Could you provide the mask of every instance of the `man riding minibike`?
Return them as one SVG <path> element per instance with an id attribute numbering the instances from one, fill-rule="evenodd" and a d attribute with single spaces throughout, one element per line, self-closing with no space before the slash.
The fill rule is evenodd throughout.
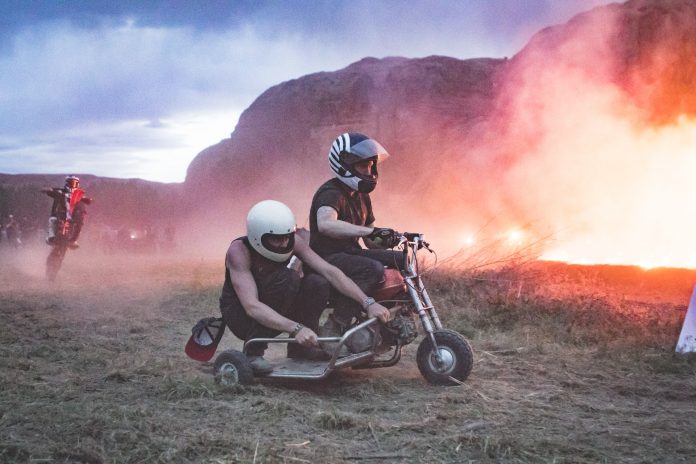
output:
<path id="1" fill-rule="evenodd" d="M 220 308 L 225 325 L 241 340 L 272 338 L 285 331 L 294 341 L 287 346 L 287 358 L 325 360 L 329 358 L 319 347 L 316 332 L 319 319 L 326 306 L 332 288 L 365 307 L 368 316 L 387 322 L 390 316 L 389 310 L 371 299 L 351 280 L 338 269 L 319 257 L 296 231 L 295 217 L 290 209 L 282 203 L 272 200 L 265 200 L 253 206 L 247 215 L 247 235 L 233 240 L 227 251 L 225 261 L 225 278 L 220 299 Z M 264 357 L 267 342 L 250 344 L 245 351 L 245 357 L 254 375 L 269 375 L 274 369 Z M 303 276 L 288 265 L 294 255 L 303 262 Z"/>
<path id="2" fill-rule="evenodd" d="M 457 385 L 467 378 L 473 366 L 473 352 L 467 340 L 460 334 L 444 327 L 422 281 L 418 267 L 417 252 L 422 249 L 431 250 L 420 233 L 401 233 L 398 246 L 403 270 L 385 269 L 385 281 L 374 294 L 376 302 L 357 291 L 352 282 L 330 265 L 297 247 L 306 247 L 306 240 L 298 236 L 294 249 L 296 256 L 303 256 L 319 275 L 307 268 L 302 279 L 289 261 L 289 242 L 279 240 L 271 251 L 285 256 L 272 261 L 278 275 L 269 280 L 276 283 L 276 287 L 263 285 L 255 287 L 260 293 L 247 292 L 243 285 L 234 284 L 238 270 L 256 285 L 253 243 L 248 237 L 253 235 L 250 230 L 247 240 L 247 258 L 238 265 L 233 255 L 226 271 L 226 281 L 235 293 L 238 302 L 232 312 L 226 305 L 225 290 L 221 299 L 221 307 L 226 323 L 244 343 L 243 351 L 225 350 L 214 361 L 215 379 L 224 384 L 251 384 L 255 377 L 316 380 L 324 379 L 336 370 L 350 367 L 354 369 L 391 367 L 400 360 L 403 347 L 413 342 L 421 331 L 423 337 L 416 352 L 416 362 L 421 373 L 428 382 L 437 385 Z M 365 309 L 341 336 L 317 337 L 313 328 L 326 304 L 329 288 L 320 278 L 322 274 L 340 291 L 365 302 Z M 200 361 L 207 361 L 212 358 L 223 331 L 222 319 L 209 318 L 199 321 L 185 349 L 189 356 Z M 272 360 L 273 366 L 261 356 L 269 343 L 287 344 L 288 359 Z M 286 288 L 286 298 L 270 301 L 268 289 L 277 291 Z M 263 308 L 274 304 L 273 310 L 262 311 L 269 316 L 264 320 L 255 306 Z M 242 325 L 236 317 L 246 317 L 247 326 Z M 282 331 L 288 332 L 290 337 L 275 337 Z M 325 348 L 325 352 L 315 349 L 317 341 Z M 273 235 L 284 229 L 273 229 Z"/>

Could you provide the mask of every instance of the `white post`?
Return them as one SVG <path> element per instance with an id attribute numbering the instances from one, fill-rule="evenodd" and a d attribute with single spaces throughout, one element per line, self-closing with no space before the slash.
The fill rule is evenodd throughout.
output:
<path id="1" fill-rule="evenodd" d="M 696 352 L 696 287 L 695 285 L 692 295 L 677 344 L 676 348 L 676 352 L 681 353 Z"/>

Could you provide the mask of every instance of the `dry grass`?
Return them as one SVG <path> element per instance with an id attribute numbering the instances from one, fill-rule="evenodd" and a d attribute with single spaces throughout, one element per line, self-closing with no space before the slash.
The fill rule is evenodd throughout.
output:
<path id="1" fill-rule="evenodd" d="M 211 366 L 191 362 L 182 352 L 192 324 L 201 317 L 215 314 L 222 277 L 221 263 L 196 260 L 119 259 L 84 261 L 70 256 L 56 286 L 48 286 L 41 277 L 41 253 L 15 258 L 1 255 L 0 286 L 0 462 L 113 463 L 254 463 L 569 462 L 695 462 L 696 453 L 696 361 L 691 357 L 672 354 L 696 271 L 642 271 L 631 268 L 583 267 L 538 263 L 516 268 L 463 273 L 434 271 L 426 282 L 447 326 L 465 333 L 476 351 L 475 369 L 464 385 L 444 388 L 427 385 L 414 366 L 416 343 L 406 348 L 403 362 L 390 369 L 341 372 L 324 382 L 266 382 L 246 387 L 220 387 L 213 382 Z M 221 348 L 238 347 L 240 342 L 227 332 Z"/>

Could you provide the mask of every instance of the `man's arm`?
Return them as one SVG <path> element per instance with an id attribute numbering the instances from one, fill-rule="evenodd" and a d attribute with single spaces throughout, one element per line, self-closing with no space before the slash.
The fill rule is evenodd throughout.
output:
<path id="1" fill-rule="evenodd" d="M 318 255 L 309 247 L 308 243 L 298 236 L 296 236 L 295 249 L 295 254 L 305 263 L 315 271 L 327 279 L 332 286 L 343 294 L 357 302 L 362 306 L 367 296 L 358 286 L 339 269 L 326 261 Z M 368 315 L 371 317 L 377 317 L 383 322 L 387 322 L 390 317 L 390 311 L 379 303 L 374 303 L 367 308 Z"/>
<path id="2" fill-rule="evenodd" d="M 252 318 L 264 326 L 281 331 L 291 333 L 298 323 L 283 316 L 267 305 L 258 300 L 258 289 L 251 270 L 251 258 L 248 250 L 241 241 L 233 241 L 228 250 L 226 257 L 226 264 L 233 276 L 232 285 L 241 304 L 247 314 Z M 316 334 L 308 328 L 303 328 L 296 336 L 299 343 L 306 345 L 317 345 Z"/>
<path id="3" fill-rule="evenodd" d="M 330 237 L 341 239 L 342 238 L 351 238 L 364 237 L 372 232 L 372 227 L 355 225 L 338 219 L 338 212 L 333 208 L 329 206 L 320 206 L 317 211 L 317 225 L 319 232 Z"/>
<path id="4" fill-rule="evenodd" d="M 378 243 L 374 241 L 367 236 L 363 236 L 362 238 L 365 245 L 368 249 L 375 249 L 384 248 L 381 243 Z M 374 230 L 374 223 L 369 224 L 365 226 L 369 228 L 372 230 Z"/>
<path id="5" fill-rule="evenodd" d="M 59 198 L 63 197 L 63 194 L 60 188 L 44 188 L 40 190 L 42 191 L 40 192 L 44 193 L 53 198 Z"/>

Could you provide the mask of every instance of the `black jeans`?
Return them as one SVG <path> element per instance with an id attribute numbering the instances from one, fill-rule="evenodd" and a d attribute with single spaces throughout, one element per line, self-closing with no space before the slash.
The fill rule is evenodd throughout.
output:
<path id="1" fill-rule="evenodd" d="M 362 249 L 328 255 L 323 258 L 338 268 L 359 286 L 362 291 L 369 295 L 384 282 L 384 268 L 403 269 L 403 253 L 391 250 L 369 249 Z M 354 317 L 359 316 L 363 308 L 360 304 L 334 290 L 331 295 L 331 301 L 334 308 L 334 317 L 343 327 L 350 325 Z"/>
<path id="2" fill-rule="evenodd" d="M 326 308 L 330 293 L 330 285 L 325 278 L 317 274 L 305 275 L 302 279 L 294 270 L 284 268 L 265 276 L 257 277 L 256 281 L 259 300 L 283 316 L 300 323 L 316 332 L 321 313 Z M 246 341 L 252 338 L 273 338 L 282 332 L 263 326 L 247 314 L 235 293 L 230 297 L 220 299 L 220 307 L 224 322 L 239 339 Z M 259 343 L 250 346 L 247 355 L 262 355 L 268 345 Z"/>

